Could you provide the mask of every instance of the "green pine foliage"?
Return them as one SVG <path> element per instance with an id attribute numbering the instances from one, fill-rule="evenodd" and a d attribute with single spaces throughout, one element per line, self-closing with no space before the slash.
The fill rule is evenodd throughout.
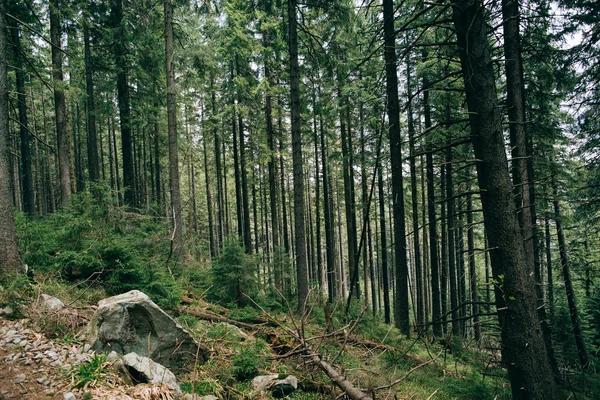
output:
<path id="1" fill-rule="evenodd" d="M 250 299 L 254 298 L 257 293 L 256 268 L 256 264 L 253 258 L 246 254 L 243 247 L 237 239 L 229 239 L 226 242 L 221 255 L 213 263 L 211 274 L 213 279 L 211 293 L 212 299 L 227 304 L 233 304 L 239 307 L 243 307 L 252 304 Z"/>
<path id="2" fill-rule="evenodd" d="M 73 197 L 71 204 L 56 213 L 31 221 L 23 215 L 17 217 L 23 260 L 30 268 L 40 272 L 59 275 L 64 280 L 74 282 L 86 282 L 80 285 L 93 285 L 102 287 L 109 296 L 136 289 L 146 293 L 161 306 L 173 307 L 178 303 L 183 291 L 181 281 L 176 277 L 170 275 L 168 262 L 169 244 L 168 228 L 163 219 L 127 211 L 109 204 L 99 204 L 91 194 L 86 192 Z"/>

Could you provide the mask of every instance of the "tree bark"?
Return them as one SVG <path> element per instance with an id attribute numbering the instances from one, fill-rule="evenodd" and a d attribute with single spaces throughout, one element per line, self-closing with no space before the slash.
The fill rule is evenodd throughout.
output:
<path id="1" fill-rule="evenodd" d="M 19 121 L 19 126 L 21 154 L 21 167 L 22 169 L 21 180 L 23 199 L 23 211 L 35 219 L 37 214 L 36 210 L 33 183 L 31 159 L 30 142 L 29 128 L 27 110 L 27 102 L 25 92 L 25 80 L 23 66 L 22 52 L 20 38 L 20 31 L 17 22 L 11 19 L 10 27 L 14 52 L 17 97 Z"/>
<path id="2" fill-rule="evenodd" d="M 561 219 L 560 208 L 560 203 L 558 199 L 558 192 L 556 184 L 553 176 L 553 192 L 554 196 L 553 203 L 555 223 L 558 239 L 559 251 L 565 287 L 573 333 L 577 348 L 580 364 L 582 368 L 586 368 L 589 362 L 589 358 L 585 344 L 582 327 L 577 304 L 575 292 L 573 286 L 568 255 L 567 245 Z"/>
<path id="3" fill-rule="evenodd" d="M 412 95 L 411 68 L 410 61 L 406 61 L 407 108 L 408 136 L 409 138 L 409 154 L 411 190 L 412 214 L 413 236 L 415 274 L 415 283 L 416 293 L 415 297 L 416 307 L 416 324 L 418 333 L 422 333 L 424 328 L 424 310 L 425 294 L 423 284 L 423 270 L 420 245 L 419 228 L 418 194 L 415 147 L 415 129 L 412 102 Z"/>
<path id="4" fill-rule="evenodd" d="M 438 240 L 438 236 L 436 215 L 434 176 L 433 153 L 430 136 L 427 136 L 426 170 L 427 188 L 427 204 L 429 235 L 431 279 L 432 317 L 433 325 L 433 333 L 435 337 L 442 338 L 441 309 L 441 303 L 439 275 Z M 429 85 L 428 81 L 424 79 L 423 86 L 423 110 L 424 114 L 425 130 L 431 129 L 431 110 L 429 102 Z"/>
<path id="5" fill-rule="evenodd" d="M 398 82 L 396 64 L 394 16 L 394 9 L 393 0 L 383 0 L 383 10 L 385 45 L 386 85 L 391 164 L 393 211 L 394 242 L 396 287 L 394 310 L 395 324 L 403 334 L 410 336 L 409 311 L 408 265 L 406 252 L 407 248 L 405 235 L 404 200 L 402 169 L 402 158 L 399 111 Z"/>
<path id="6" fill-rule="evenodd" d="M 180 181 L 179 173 L 178 154 L 177 113 L 175 74 L 173 64 L 173 30 L 172 26 L 173 14 L 173 8 L 171 0 L 164 0 L 165 41 L 167 100 L 169 163 L 169 179 L 174 222 L 174 239 L 176 259 L 178 263 L 183 261 L 184 248 L 183 237 L 183 222 L 181 202 Z"/>
<path id="7" fill-rule="evenodd" d="M 472 142 L 477 163 L 477 171 L 486 230 L 488 235 L 493 274 L 496 282 L 496 304 L 500 317 L 502 357 L 509 374 L 514 399 L 560 399 L 556 388 L 537 316 L 535 288 L 526 259 L 521 231 L 516 213 L 503 139 L 500 109 L 498 104 L 495 80 L 483 3 L 479 0 L 458 0 L 453 5 L 453 18 L 456 31 L 468 108 Z"/>
<path id="8" fill-rule="evenodd" d="M 123 171 L 123 199 L 126 206 L 136 206 L 135 201 L 135 183 L 133 157 L 133 142 L 131 128 L 130 103 L 130 96 L 128 80 L 128 61 L 126 55 L 125 41 L 126 41 L 124 24 L 123 19 L 123 9 L 122 0 L 111 0 L 111 18 L 114 30 L 113 35 L 113 49 L 115 56 L 115 61 L 117 72 L 117 92 L 121 134 L 121 144 Z"/>
<path id="9" fill-rule="evenodd" d="M 69 159 L 69 137 L 66 118 L 66 104 L 64 90 L 63 72 L 62 67 L 63 55 L 60 48 L 61 42 L 60 17 L 59 18 L 60 0 L 52 0 L 50 7 L 50 21 L 52 49 L 52 66 L 54 86 L 54 96 L 56 125 L 58 144 L 59 170 L 61 193 L 61 203 L 64 207 L 69 201 L 71 196 L 71 177 Z"/>
<path id="10" fill-rule="evenodd" d="M 383 287 L 384 320 L 385 324 L 391 324 L 390 289 L 388 263 L 387 244 L 385 200 L 386 198 L 384 194 L 383 171 L 380 159 L 377 170 L 378 176 L 378 193 L 380 222 L 380 237 L 381 245 L 380 243 L 381 259 L 381 271 Z"/>
<path id="11" fill-rule="evenodd" d="M 87 106 L 87 137 L 88 169 L 89 178 L 91 182 L 98 182 L 100 178 L 96 128 L 96 116 L 92 68 L 91 52 L 88 21 L 84 21 L 83 25 L 84 37 L 85 78 L 86 82 Z"/>
<path id="12" fill-rule="evenodd" d="M 11 198 L 9 165 L 9 161 L 8 157 L 9 153 L 8 140 L 9 134 L 8 117 L 9 113 L 8 104 L 7 59 L 7 39 L 6 34 L 7 30 L 6 17 L 6 0 L 0 0 L 0 276 L 10 273 L 21 271 L 22 265 L 18 249 L 18 244 L 16 226 L 13 211 L 13 204 Z"/>
<path id="13" fill-rule="evenodd" d="M 305 231 L 304 178 L 302 158 L 302 145 L 300 111 L 299 79 L 298 46 L 296 10 L 296 0 L 288 0 L 288 15 L 290 70 L 290 87 L 292 146 L 293 180 L 294 184 L 294 220 L 297 278 L 298 312 L 304 315 L 306 302 L 308 295 L 308 277 L 307 254 Z"/>

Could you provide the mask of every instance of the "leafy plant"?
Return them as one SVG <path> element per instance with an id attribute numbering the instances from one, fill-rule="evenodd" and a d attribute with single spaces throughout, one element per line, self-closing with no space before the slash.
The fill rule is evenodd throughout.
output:
<path id="1" fill-rule="evenodd" d="M 87 384 L 96 382 L 102 379 L 106 376 L 107 358 L 106 354 L 98 354 L 93 356 L 89 363 L 81 365 L 74 374 L 75 379 L 75 383 L 74 388 L 83 388 Z"/>

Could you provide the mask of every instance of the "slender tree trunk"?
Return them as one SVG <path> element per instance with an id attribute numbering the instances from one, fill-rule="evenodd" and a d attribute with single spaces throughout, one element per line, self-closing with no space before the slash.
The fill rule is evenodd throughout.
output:
<path id="1" fill-rule="evenodd" d="M 553 201 L 556 228 L 558 239 L 559 251 L 567 299 L 568 303 L 574 338 L 576 343 L 579 359 L 582 368 L 586 368 L 589 362 L 589 358 L 585 344 L 583 334 L 575 293 L 573 286 L 568 256 L 567 245 L 561 219 L 560 206 L 557 187 L 553 176 L 553 182 L 552 182 L 554 198 Z"/>
<path id="2" fill-rule="evenodd" d="M 137 206 L 134 202 L 135 196 L 135 183 L 133 157 L 133 142 L 131 129 L 130 104 L 130 97 L 128 79 L 128 67 L 129 63 L 126 57 L 125 39 L 125 31 L 123 19 L 123 9 L 122 0 L 111 0 L 111 18 L 114 30 L 113 46 L 117 71 L 117 92 L 120 121 L 121 135 L 121 145 L 123 169 L 123 197 L 124 203 L 128 206 Z"/>
<path id="3" fill-rule="evenodd" d="M 319 110 L 319 117 L 320 139 L 322 165 L 323 199 L 324 221 L 325 229 L 326 251 L 326 276 L 328 292 L 328 302 L 332 303 L 337 296 L 336 275 L 336 265 L 335 234 L 333 210 L 333 202 L 331 190 L 329 166 L 329 161 L 327 155 L 325 136 L 325 131 L 323 125 L 323 120 L 321 110 Z"/>
<path id="4" fill-rule="evenodd" d="M 25 91 L 25 80 L 23 66 L 22 53 L 20 38 L 20 31 L 17 22 L 11 19 L 10 27 L 12 39 L 12 46 L 14 50 L 14 55 L 16 82 L 17 97 L 19 121 L 19 127 L 21 150 L 21 182 L 23 197 L 23 210 L 31 217 L 35 218 L 37 214 L 35 204 L 31 161 L 30 140 L 27 107 L 27 103 Z"/>
<path id="5" fill-rule="evenodd" d="M 85 69 L 85 73 L 87 100 L 87 142 L 88 164 L 88 171 L 90 182 L 96 182 L 100 180 L 96 127 L 96 115 L 92 69 L 91 52 L 88 21 L 84 21 L 83 27 L 84 35 L 84 47 Z"/>
<path id="6" fill-rule="evenodd" d="M 169 179 L 174 222 L 174 240 L 176 260 L 179 262 L 183 262 L 183 221 L 181 201 L 178 153 L 177 114 L 176 95 L 175 74 L 173 64 L 173 30 L 172 26 L 173 14 L 173 9 L 171 0 L 164 0 L 165 41 L 166 69 L 167 83 L 167 104 L 169 155 Z"/>
<path id="7" fill-rule="evenodd" d="M 391 324 L 390 289 L 387 250 L 387 245 L 385 201 L 383 177 L 383 169 L 381 164 L 381 160 L 379 160 L 379 164 L 377 169 L 378 177 L 378 190 L 380 222 L 380 233 L 381 265 L 381 269 L 383 288 L 384 320 L 386 324 Z"/>
<path id="8" fill-rule="evenodd" d="M 58 149 L 60 180 L 61 194 L 61 203 L 64 207 L 69 201 L 71 196 L 71 175 L 69 165 L 69 136 L 67 126 L 66 104 L 64 90 L 63 72 L 62 67 L 63 55 L 61 51 L 61 34 L 59 10 L 60 10 L 60 0 L 52 0 L 50 7 L 50 25 L 51 31 L 53 76 L 54 84 L 54 95 L 56 126 L 58 142 Z"/>
<path id="9" fill-rule="evenodd" d="M 402 171 L 402 158 L 400 128 L 398 88 L 398 82 L 396 64 L 394 16 L 394 9 L 393 0 L 383 0 L 383 10 L 385 45 L 386 85 L 391 164 L 392 170 L 392 191 L 391 196 L 393 200 L 394 249 L 395 257 L 396 294 L 394 308 L 395 324 L 403 334 L 410 336 L 408 276 L 407 248 L 405 234 L 404 205 L 404 197 Z"/>
<path id="10" fill-rule="evenodd" d="M 206 193 L 207 209 L 208 216 L 209 244 L 211 258 L 215 258 L 217 254 L 215 246 L 214 230 L 213 213 L 213 208 L 211 192 L 210 187 L 210 181 L 208 168 L 207 145 L 207 140 L 208 136 L 205 131 L 203 143 L 204 168 Z"/>
<path id="11" fill-rule="evenodd" d="M 0 276 L 10 273 L 22 270 L 22 265 L 17 245 L 18 241 L 12 203 L 10 193 L 9 161 L 8 159 L 9 151 L 8 142 L 9 132 L 8 117 L 9 113 L 8 104 L 7 59 L 7 39 L 6 34 L 7 30 L 6 17 L 6 0 L 0 0 Z"/>
<path id="12" fill-rule="evenodd" d="M 481 330 L 479 314 L 479 298 L 477 288 L 477 281 L 475 255 L 474 251 L 475 247 L 472 197 L 470 184 L 470 182 L 467 188 L 466 210 L 467 216 L 467 240 L 468 256 L 469 274 L 470 290 L 471 312 L 473 319 L 474 334 L 475 340 L 479 347 L 481 344 Z"/>
<path id="13" fill-rule="evenodd" d="M 243 221 L 243 236 L 245 249 L 248 254 L 252 254 L 252 245 L 250 223 L 250 213 L 248 189 L 247 176 L 247 171 L 245 157 L 245 137 L 243 119 L 240 113 L 238 114 L 239 134 L 239 152 L 240 158 L 241 180 L 242 201 Z M 238 90 L 238 103 L 242 102 L 241 94 Z M 239 75 L 239 64 L 236 63 L 237 74 Z M 256 218 L 253 222 L 257 223 Z"/>
<path id="14" fill-rule="evenodd" d="M 426 166 L 427 188 L 427 202 L 429 235 L 431 276 L 432 319 L 433 323 L 433 335 L 440 338 L 443 334 L 441 320 L 441 301 L 439 276 L 438 239 L 435 198 L 434 176 L 433 153 L 432 144 L 429 134 L 427 140 Z M 432 125 L 431 118 L 431 111 L 429 101 L 429 84 L 427 80 L 423 81 L 423 100 L 425 127 L 426 131 L 430 129 Z"/>
<path id="15" fill-rule="evenodd" d="M 549 311 L 550 325 L 553 326 L 555 321 L 555 314 L 554 291 L 553 287 L 554 285 L 553 276 L 552 261 L 551 240 L 550 231 L 550 227 L 548 215 L 546 215 L 544 219 L 545 235 L 545 251 L 547 270 L 547 295 L 549 307 Z"/>
<path id="16" fill-rule="evenodd" d="M 269 195 L 272 230 L 272 237 L 274 260 L 274 274 L 275 286 L 281 293 L 283 289 L 283 270 L 281 245 L 279 235 L 279 223 L 277 180 L 275 142 L 275 134 L 273 126 L 272 107 L 272 94 L 267 90 L 265 101 L 265 110 L 266 130 L 269 149 L 268 173 L 269 179 Z M 271 75 L 267 60 L 265 62 L 265 76 L 271 81 Z"/>
<path id="17" fill-rule="evenodd" d="M 344 111 L 346 107 L 350 107 L 348 103 L 344 104 L 341 92 L 341 83 L 338 83 L 338 97 L 342 158 L 344 193 L 345 217 L 346 223 L 347 245 L 348 270 L 351 277 L 351 282 L 350 295 L 354 295 L 358 298 L 360 290 L 358 282 L 357 247 L 357 238 L 356 222 L 354 202 L 354 192 L 352 189 L 354 177 L 351 153 L 353 151 L 351 145 L 349 145 L 349 138 L 351 134 L 347 125 Z"/>
<path id="18" fill-rule="evenodd" d="M 415 129 L 412 103 L 411 70 L 410 62 L 408 60 L 406 64 L 407 83 L 407 111 L 408 131 L 409 141 L 411 193 L 413 234 L 414 260 L 415 267 L 416 309 L 416 322 L 417 330 L 420 334 L 423 332 L 425 320 L 424 317 L 424 308 L 425 294 L 423 284 L 423 270 L 420 247 L 419 226 L 418 193 L 416 164 L 415 135 Z"/>
<path id="19" fill-rule="evenodd" d="M 452 334 L 456 336 L 460 335 L 460 331 L 458 307 L 458 293 L 456 267 L 455 216 L 456 212 L 455 207 L 453 179 L 452 156 L 452 149 L 449 145 L 446 150 L 446 187 L 447 215 L 447 242 L 448 270 L 450 289 L 450 303 Z M 449 114 L 446 118 L 449 119 Z M 448 143 L 451 141 L 448 138 Z"/>
<path id="20" fill-rule="evenodd" d="M 556 387 L 538 321 L 534 281 L 531 276 L 522 243 L 523 239 L 515 210 L 515 206 L 502 133 L 502 127 L 488 37 L 488 26 L 485 19 L 483 2 L 479 0 L 458 0 L 453 5 L 453 16 L 462 68 L 468 108 L 472 142 L 477 163 L 477 170 L 486 229 L 488 236 L 494 279 L 499 283 L 496 287 L 496 301 L 501 327 L 502 356 L 509 375 L 514 399 L 556 399 L 561 398 Z"/>
<path id="21" fill-rule="evenodd" d="M 318 274 L 317 279 L 320 296 L 323 294 L 323 284 L 322 280 L 323 274 L 322 246 L 321 225 L 321 208 L 320 197 L 321 186 L 320 182 L 322 182 L 319 178 L 319 144 L 317 120 L 317 109 L 320 105 L 317 105 L 316 94 L 317 88 L 315 88 L 315 92 L 313 95 L 313 134 L 314 146 L 315 168 L 314 172 L 315 174 L 315 205 L 316 241 L 317 273 Z M 320 161 L 324 163 L 324 159 L 322 157 Z M 322 297 L 320 297 L 319 297 L 320 302 Z"/>
<path id="22" fill-rule="evenodd" d="M 441 269 L 440 292 L 441 302 L 442 324 L 442 329 L 444 337 L 448 332 L 447 322 L 448 304 L 448 280 L 449 270 L 448 249 L 447 206 L 447 202 L 443 202 L 440 207 L 441 207 L 440 217 L 441 223 Z M 446 193 L 446 166 L 441 166 L 440 180 L 441 184 L 441 191 L 443 197 Z"/>
<path id="23" fill-rule="evenodd" d="M 232 116 L 232 139 L 233 149 L 234 171 L 235 192 L 237 219 L 236 217 L 237 225 L 237 229 L 240 242 L 243 242 L 244 235 L 243 214 L 242 199 L 241 178 L 239 162 L 240 158 L 239 156 L 237 126 L 237 105 L 234 96 L 231 96 Z M 233 61 L 230 64 L 230 74 L 231 84 L 234 85 L 234 76 Z"/>
<path id="24" fill-rule="evenodd" d="M 288 16 L 290 67 L 290 89 L 291 111 L 292 143 L 292 152 L 294 191 L 294 221 L 298 294 L 298 312 L 304 315 L 306 302 L 308 295 L 308 276 L 307 253 L 305 233 L 304 178 L 302 158 L 302 145 L 300 111 L 299 77 L 297 28 L 296 11 L 296 0 L 288 0 Z"/>

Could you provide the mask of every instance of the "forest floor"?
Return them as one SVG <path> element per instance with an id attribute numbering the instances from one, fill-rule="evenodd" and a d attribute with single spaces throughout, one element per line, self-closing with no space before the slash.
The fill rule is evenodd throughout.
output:
<path id="1" fill-rule="evenodd" d="M 72 389 L 76 383 L 73 373 L 79 366 L 90 362 L 94 355 L 87 344 L 71 342 L 68 337 L 50 339 L 28 319 L 11 320 L 0 317 L 0 400 L 11 399 L 35 400 L 44 399 L 67 399 L 84 398 L 81 391 Z M 116 375 L 107 379 L 90 393 L 87 398 L 100 399 L 128 399 L 132 398 L 126 393 L 129 388 L 122 384 Z"/>
<path id="2" fill-rule="evenodd" d="M 203 364 L 191 365 L 175 375 L 188 400 L 210 395 L 225 400 L 271 400 L 271 393 L 254 393 L 251 383 L 253 376 L 271 374 L 297 376 L 299 389 L 287 398 L 293 400 L 348 399 L 319 366 L 319 360 L 326 360 L 355 387 L 379 400 L 395 399 L 414 400 L 504 400 L 510 398 L 510 387 L 502 369 L 497 366 L 497 354 L 490 350 L 482 351 L 472 348 L 472 344 L 457 341 L 444 344 L 417 338 L 408 340 L 390 326 L 373 321 L 371 316 L 361 314 L 348 322 L 335 321 L 333 330 L 326 334 L 316 308 L 312 317 L 304 321 L 294 321 L 294 315 L 282 313 L 271 315 L 248 309 L 230 310 L 191 296 L 170 313 L 200 342 L 210 349 L 211 357 Z M 94 310 L 99 293 L 62 312 L 44 312 L 39 303 L 42 287 L 59 298 L 65 287 L 39 284 L 32 296 L 19 300 L 20 318 L 9 318 L 0 311 L 0 399 L 127 400 L 132 399 L 155 400 L 175 400 L 177 396 L 165 388 L 158 388 L 147 385 L 131 385 L 111 367 L 112 362 L 103 355 L 95 354 L 83 340 L 82 331 Z M 318 357 L 309 360 L 300 349 L 297 332 L 301 332 L 305 340 Z M 65 303 L 70 304 L 71 298 L 79 297 L 80 293 L 71 293 Z M 6 299 L 0 298 L 0 304 L 7 304 Z M 96 369 L 89 369 L 96 362 Z"/>

